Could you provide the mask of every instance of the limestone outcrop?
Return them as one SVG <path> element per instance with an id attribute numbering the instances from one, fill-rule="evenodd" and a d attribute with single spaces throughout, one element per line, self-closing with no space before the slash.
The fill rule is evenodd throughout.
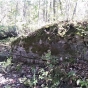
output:
<path id="1" fill-rule="evenodd" d="M 79 35 L 77 30 L 73 24 L 67 24 L 61 28 L 58 24 L 51 24 L 53 25 L 49 25 L 45 26 L 38 30 L 34 32 L 29 34 L 28 36 L 24 37 L 17 38 L 14 42 L 13 41 L 11 46 L 12 48 L 13 61 L 17 61 L 16 62 L 20 61 L 29 62 L 29 63 L 34 61 L 32 60 L 36 60 L 33 62 L 36 63 L 39 61 L 43 63 L 41 59 L 41 56 L 45 54 L 49 50 L 51 51 L 51 55 L 57 56 L 59 60 L 60 59 L 72 59 L 70 58 L 79 59 L 83 59 L 85 58 L 86 60 L 88 53 L 87 55 L 87 48 L 84 43 L 84 36 Z M 85 51 L 86 53 L 84 53 Z"/>

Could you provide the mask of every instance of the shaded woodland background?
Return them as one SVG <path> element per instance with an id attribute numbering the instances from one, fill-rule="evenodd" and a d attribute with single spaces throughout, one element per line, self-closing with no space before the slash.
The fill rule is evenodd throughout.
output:
<path id="1" fill-rule="evenodd" d="M 45 25 L 46 23 L 50 23 L 54 21 L 84 21 L 88 20 L 88 0 L 0 0 L 0 25 L 9 26 L 13 26 L 13 25 L 17 27 L 17 29 L 18 33 L 20 31 L 26 32 L 28 30 L 33 30 L 33 28 L 39 28 L 41 26 Z"/>

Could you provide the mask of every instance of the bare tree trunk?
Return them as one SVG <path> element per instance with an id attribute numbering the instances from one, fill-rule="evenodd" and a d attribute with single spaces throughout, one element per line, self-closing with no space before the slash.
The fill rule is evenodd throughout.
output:
<path id="1" fill-rule="evenodd" d="M 52 11 L 52 1 L 50 0 L 49 7 L 49 13 L 50 11 L 49 16 L 49 21 L 53 20 L 52 19 L 51 15 Z"/>
<path id="2" fill-rule="evenodd" d="M 77 2 L 76 2 L 73 13 L 71 21 L 72 20 L 74 19 L 74 15 L 76 14 L 77 4 Z"/>
<path id="3" fill-rule="evenodd" d="M 63 13 L 62 8 L 62 4 L 61 0 L 59 0 L 60 6 L 60 10 L 62 15 Z"/>
<path id="4" fill-rule="evenodd" d="M 45 23 L 45 3 L 46 5 L 45 0 L 43 2 L 43 20 Z"/>
<path id="5" fill-rule="evenodd" d="M 55 2 L 57 1 L 53 0 L 53 20 L 55 21 L 56 12 L 55 7 Z"/>
<path id="6" fill-rule="evenodd" d="M 53 21 L 54 15 L 53 6 L 53 2 L 55 1 L 51 0 L 50 1 L 50 21 Z"/>
<path id="7" fill-rule="evenodd" d="M 24 21 L 28 22 L 25 20 L 27 19 L 26 16 L 27 4 L 26 6 L 27 2 L 26 4 L 27 1 L 26 0 L 24 1 L 23 12 L 23 17 Z"/>
<path id="8" fill-rule="evenodd" d="M 39 25 L 40 17 L 40 0 L 39 0 L 38 7 L 38 23 Z"/>
<path id="9" fill-rule="evenodd" d="M 45 8 L 45 20 L 47 23 L 47 0 L 45 0 L 46 5 Z"/>
<path id="10" fill-rule="evenodd" d="M 16 20 L 18 12 L 18 1 L 16 2 L 16 6 L 15 17 L 15 27 L 16 25 L 17 20 L 16 22 Z"/>
<path id="11" fill-rule="evenodd" d="M 69 21 L 69 0 L 65 0 L 66 6 L 66 11 L 65 9 L 66 16 L 65 20 L 68 21 Z"/>

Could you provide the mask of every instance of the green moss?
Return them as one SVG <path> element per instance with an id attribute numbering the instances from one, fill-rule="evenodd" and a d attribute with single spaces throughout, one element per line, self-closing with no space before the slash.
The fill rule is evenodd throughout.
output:
<path id="1" fill-rule="evenodd" d="M 55 38 L 54 37 L 55 37 L 55 34 L 53 34 L 54 32 L 58 33 L 58 29 L 56 24 L 52 24 L 52 25 L 45 26 L 35 31 L 35 32 L 29 34 L 29 36 L 26 37 L 23 37 L 23 38 L 17 38 L 15 41 L 12 42 L 12 46 L 14 46 L 14 45 L 18 45 L 20 42 L 23 42 L 23 44 L 22 44 L 25 49 L 28 52 L 29 51 L 29 48 L 30 46 L 33 46 L 33 49 L 32 50 L 34 52 L 38 51 L 38 52 L 41 51 L 41 52 L 47 51 L 47 50 L 49 47 L 43 44 L 41 45 L 42 47 L 40 47 L 39 43 L 40 39 L 44 42 L 46 41 L 48 41 L 48 43 L 50 43 L 53 42 L 53 40 L 55 40 Z M 54 37 L 53 36 L 54 36 Z"/>

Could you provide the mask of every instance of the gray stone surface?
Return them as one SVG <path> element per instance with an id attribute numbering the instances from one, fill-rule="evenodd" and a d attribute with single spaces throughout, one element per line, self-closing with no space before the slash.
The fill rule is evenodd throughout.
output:
<path id="1" fill-rule="evenodd" d="M 10 46 L 9 45 L 1 44 L 0 42 L 0 62 L 3 61 L 7 60 L 7 58 L 11 56 L 10 51 Z"/>

